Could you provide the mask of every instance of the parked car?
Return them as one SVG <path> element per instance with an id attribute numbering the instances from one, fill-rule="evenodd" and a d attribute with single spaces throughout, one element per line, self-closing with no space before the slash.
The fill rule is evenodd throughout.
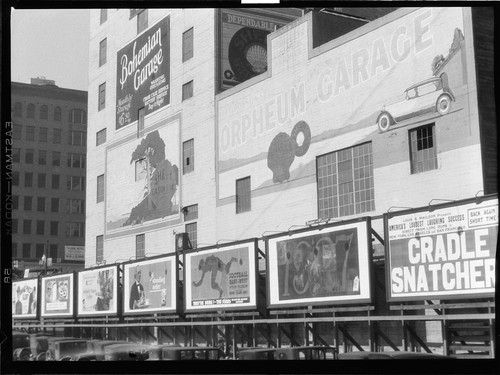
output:
<path id="1" fill-rule="evenodd" d="M 148 347 L 149 355 L 148 361 L 152 361 L 159 360 L 163 360 L 163 349 L 166 348 L 180 348 L 180 346 L 176 344 L 160 344 L 156 345 L 151 345 Z"/>
<path id="2" fill-rule="evenodd" d="M 333 360 L 337 359 L 337 349 L 333 347 L 325 346 L 301 346 L 297 347 L 277 348 L 274 352 L 274 359 L 277 360 Z"/>
<path id="3" fill-rule="evenodd" d="M 23 348 L 17 348 L 13 350 L 13 361 L 28 361 L 32 359 L 30 347 L 25 347 Z"/>
<path id="4" fill-rule="evenodd" d="M 359 351 L 357 352 L 339 353 L 337 357 L 341 360 L 373 360 L 386 359 L 417 360 L 424 359 L 422 360 L 443 359 L 452 359 L 452 357 L 431 353 L 418 352 L 400 351 L 377 352 L 365 351 Z"/>
<path id="5" fill-rule="evenodd" d="M 274 354 L 277 348 L 248 347 L 250 348 L 239 348 L 238 360 L 274 360 Z"/>
<path id="6" fill-rule="evenodd" d="M 72 338 L 62 337 L 56 337 L 48 339 L 48 349 L 46 353 L 46 360 L 51 361 L 70 360 L 74 356 L 88 351 L 87 339 Z"/>
<path id="7" fill-rule="evenodd" d="M 164 347 L 162 350 L 162 359 L 165 360 L 218 360 L 224 358 L 224 352 L 220 348 L 216 347 Z"/>
<path id="8" fill-rule="evenodd" d="M 53 336 L 47 336 L 36 334 L 31 334 L 30 337 L 30 348 L 32 359 L 33 360 L 45 360 L 45 354 L 48 349 L 48 339 L 52 337 Z"/>
<path id="9" fill-rule="evenodd" d="M 384 107 L 377 119 L 377 124 L 380 132 L 385 132 L 393 125 L 397 123 L 422 114 L 430 112 L 438 112 L 442 117 L 450 112 L 452 103 L 456 99 L 448 86 L 446 74 L 444 72 L 441 76 L 430 78 L 408 87 L 404 92 L 404 99 L 395 103 L 385 106 Z"/>
<path id="10" fill-rule="evenodd" d="M 149 359 L 149 354 L 148 347 L 145 345 L 133 343 L 118 343 L 110 345 L 104 347 L 104 361 L 143 361 Z"/>
<path id="11" fill-rule="evenodd" d="M 30 346 L 30 336 L 28 333 L 17 331 L 13 331 L 12 336 L 12 346 L 13 350 L 20 348 L 25 348 Z"/>
<path id="12" fill-rule="evenodd" d="M 129 344 L 125 341 L 109 340 L 89 340 L 88 343 L 88 348 L 86 352 L 77 354 L 71 358 L 71 361 L 103 361 L 105 358 L 105 347 L 110 345 L 123 344 Z"/>

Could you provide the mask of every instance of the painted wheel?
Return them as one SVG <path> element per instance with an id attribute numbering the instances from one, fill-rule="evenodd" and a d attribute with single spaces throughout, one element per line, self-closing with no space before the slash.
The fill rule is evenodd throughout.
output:
<path id="1" fill-rule="evenodd" d="M 228 57 L 231 69 L 237 81 L 242 82 L 257 75 L 262 73 L 267 70 L 267 39 L 268 31 L 244 27 L 236 32 L 229 43 L 228 52 Z"/>
<path id="2" fill-rule="evenodd" d="M 377 124 L 380 132 L 386 132 L 389 128 L 391 124 L 391 118 L 389 114 L 390 113 L 384 112 L 379 117 L 377 121 Z"/>
<path id="3" fill-rule="evenodd" d="M 295 156 L 300 157 L 304 155 L 308 150 L 310 145 L 311 139 L 311 131 L 308 125 L 305 121 L 299 121 L 294 127 L 290 135 L 295 145 Z M 302 144 L 299 146 L 297 142 L 297 138 L 300 133 L 302 133 L 304 138 Z"/>
<path id="4" fill-rule="evenodd" d="M 436 105 L 436 109 L 438 113 L 442 116 L 447 114 L 450 112 L 451 108 L 451 97 L 446 94 L 442 94 L 438 99 Z"/>

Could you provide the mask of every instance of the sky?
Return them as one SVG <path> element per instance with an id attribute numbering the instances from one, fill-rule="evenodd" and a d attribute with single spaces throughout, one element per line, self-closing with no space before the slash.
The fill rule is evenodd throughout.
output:
<path id="1" fill-rule="evenodd" d="M 54 81 L 58 87 L 88 91 L 88 78 L 89 32 L 90 18 L 88 9 L 11 9 L 11 80 L 15 82 L 30 83 L 30 78 L 43 77 Z"/>

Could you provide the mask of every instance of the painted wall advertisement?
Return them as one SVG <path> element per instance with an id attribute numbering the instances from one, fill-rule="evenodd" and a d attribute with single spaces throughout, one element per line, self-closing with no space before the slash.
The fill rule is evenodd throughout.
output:
<path id="1" fill-rule="evenodd" d="M 26 279 L 12 283 L 12 318 L 36 318 L 37 314 L 37 297 L 38 279 L 34 278 L 35 279 Z"/>
<path id="2" fill-rule="evenodd" d="M 144 107 L 146 115 L 169 104 L 170 100 L 170 39 L 169 16 L 167 16 L 117 52 L 116 118 L 116 130 L 138 120 L 138 110 Z"/>
<path id="3" fill-rule="evenodd" d="M 117 267 L 114 266 L 100 268 L 81 271 L 78 274 L 78 315 L 111 315 L 117 313 Z"/>
<path id="4" fill-rule="evenodd" d="M 176 312 L 177 292 L 177 280 L 175 264 L 176 260 L 173 256 L 167 258 L 153 259 L 139 262 L 129 263 L 124 265 L 124 292 L 123 309 L 124 313 L 134 313 L 161 312 Z"/>
<path id="5" fill-rule="evenodd" d="M 480 203 L 473 202 L 464 204 L 456 204 L 442 208 L 437 208 L 431 212 L 427 211 L 399 214 L 386 218 L 386 228 L 388 235 L 386 262 L 388 282 L 388 296 L 389 300 L 462 298 L 467 295 L 479 297 L 493 295 L 495 291 L 495 266 L 498 230 L 498 198 L 485 200 Z"/>
<path id="6" fill-rule="evenodd" d="M 368 228 L 367 221 L 343 225 L 337 225 L 319 229 L 304 231 L 289 235 L 288 233 L 267 239 L 268 285 L 268 306 L 274 306 L 349 303 L 365 301 L 370 301 L 370 255 L 368 249 Z"/>
<path id="7" fill-rule="evenodd" d="M 63 274 L 55 276 L 45 277 L 41 278 L 41 317 L 60 316 L 73 316 L 73 304 L 74 298 L 73 294 L 74 286 L 74 275 L 72 274 Z"/>
<path id="8" fill-rule="evenodd" d="M 255 240 L 251 242 L 236 244 L 217 249 L 211 249 L 185 253 L 184 263 L 185 275 L 185 311 L 202 310 L 213 310 L 250 309 L 256 307 L 256 260 L 255 256 L 256 248 Z"/>
<path id="9" fill-rule="evenodd" d="M 219 204 L 232 204 L 234 195 L 234 181 L 241 176 L 251 175 L 253 194 L 264 195 L 308 184 L 316 184 L 316 157 L 369 141 L 392 126 L 406 126 L 424 117 L 437 125 L 448 115 L 469 108 L 468 83 L 465 42 L 468 36 L 464 34 L 464 14 L 461 8 L 441 8 L 399 9 L 401 17 L 387 16 L 388 22 L 376 28 L 370 23 L 342 38 L 348 38 L 330 49 L 324 43 L 320 54 L 309 50 L 310 35 L 307 22 L 297 22 L 293 28 L 283 28 L 273 33 L 268 48 L 272 68 L 270 76 L 242 90 L 217 98 L 217 163 Z"/>

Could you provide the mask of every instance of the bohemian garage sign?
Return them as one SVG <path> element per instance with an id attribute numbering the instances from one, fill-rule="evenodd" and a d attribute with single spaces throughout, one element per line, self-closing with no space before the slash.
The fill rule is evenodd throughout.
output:
<path id="1" fill-rule="evenodd" d="M 169 25 L 169 15 L 117 52 L 116 118 L 116 129 L 119 129 L 133 122 L 138 120 L 138 112 L 143 107 L 146 115 L 170 103 L 170 71 L 169 38 L 170 34 Z"/>
<path id="2" fill-rule="evenodd" d="M 498 230 L 498 200 L 497 195 L 441 205 L 431 206 L 416 210 L 385 214 L 386 242 L 387 291 L 389 300 L 440 299 L 462 298 L 466 296 L 485 297 L 495 295 L 495 264 Z"/>

